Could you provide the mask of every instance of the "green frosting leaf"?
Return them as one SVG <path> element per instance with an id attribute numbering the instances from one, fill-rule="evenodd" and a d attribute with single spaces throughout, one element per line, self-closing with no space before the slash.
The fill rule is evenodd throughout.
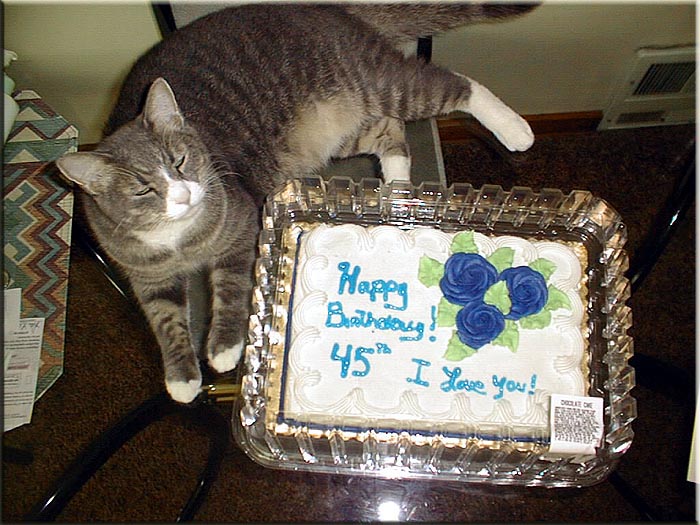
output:
<path id="1" fill-rule="evenodd" d="M 474 231 L 464 231 L 466 232 L 461 232 L 454 237 L 452 241 L 451 248 L 451 253 L 478 253 L 478 249 L 474 241 Z"/>
<path id="2" fill-rule="evenodd" d="M 514 255 L 514 249 L 507 247 L 501 247 L 494 251 L 487 259 L 498 271 L 499 273 L 513 265 Z"/>
<path id="3" fill-rule="evenodd" d="M 519 342 L 519 330 L 516 322 L 511 320 L 506 320 L 505 327 L 501 334 L 496 339 L 492 341 L 492 344 L 497 345 L 504 346 L 515 353 L 517 350 Z"/>
<path id="4" fill-rule="evenodd" d="M 444 264 L 436 260 L 426 256 L 422 256 L 419 261 L 418 278 L 421 283 L 428 287 L 437 286 L 444 274 Z"/>
<path id="5" fill-rule="evenodd" d="M 543 309 L 539 313 L 524 317 L 519 320 L 520 326 L 524 329 L 542 329 L 547 327 L 551 322 L 551 311 Z"/>
<path id="6" fill-rule="evenodd" d="M 545 280 L 549 279 L 556 269 L 556 265 L 552 262 L 543 258 L 539 258 L 529 264 L 530 268 L 540 273 L 544 276 Z"/>
<path id="7" fill-rule="evenodd" d="M 477 351 L 461 342 L 455 330 L 448 344 L 448 346 L 443 358 L 450 361 L 460 361 L 476 353 Z"/>
<path id="8" fill-rule="evenodd" d="M 572 310 L 572 305 L 569 297 L 562 291 L 552 285 L 548 286 L 548 300 L 544 307 L 545 310 L 549 311 L 553 311 L 561 308 L 565 309 Z"/>
<path id="9" fill-rule="evenodd" d="M 499 311 L 505 315 L 509 313 L 512 305 L 507 285 L 505 281 L 499 281 L 487 289 L 484 296 L 484 303 L 495 306 Z"/>
<path id="10" fill-rule="evenodd" d="M 438 304 L 436 319 L 437 326 L 444 327 L 454 326 L 457 314 L 462 307 L 451 303 L 443 296 Z"/>

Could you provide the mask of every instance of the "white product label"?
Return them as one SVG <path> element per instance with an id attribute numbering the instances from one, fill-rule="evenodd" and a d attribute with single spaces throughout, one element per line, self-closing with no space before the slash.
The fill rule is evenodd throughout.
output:
<path id="1" fill-rule="evenodd" d="M 603 399 L 596 397 L 586 397 L 552 394 L 550 410 L 550 453 L 559 454 L 584 455 L 595 455 L 595 447 L 600 444 L 603 434 Z"/>

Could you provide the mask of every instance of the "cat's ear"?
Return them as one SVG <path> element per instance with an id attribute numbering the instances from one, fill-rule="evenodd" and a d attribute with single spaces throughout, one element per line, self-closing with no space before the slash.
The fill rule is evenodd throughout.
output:
<path id="1" fill-rule="evenodd" d="M 56 160 L 56 164 L 60 171 L 67 179 L 76 183 L 86 192 L 94 195 L 100 193 L 101 189 L 105 186 L 105 179 L 104 175 L 108 168 L 107 157 L 101 154 L 89 152 L 79 152 L 77 153 L 70 153 L 63 156 Z"/>
<path id="2" fill-rule="evenodd" d="M 170 129 L 177 129 L 183 126 L 184 119 L 180 111 L 173 92 L 170 86 L 166 80 L 162 78 L 158 78 L 152 84 L 149 90 L 143 112 L 143 119 L 145 124 L 150 127 L 159 132 L 163 132 Z"/>

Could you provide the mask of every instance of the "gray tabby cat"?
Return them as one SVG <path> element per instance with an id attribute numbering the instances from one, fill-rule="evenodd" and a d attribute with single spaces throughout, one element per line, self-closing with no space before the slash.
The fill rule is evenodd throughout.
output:
<path id="1" fill-rule="evenodd" d="M 405 55 L 396 49 L 398 43 L 476 20 L 500 18 L 527 12 L 532 6 L 503 5 L 334 5 L 314 6 L 269 4 L 231 8 L 215 12 L 172 34 L 139 59 L 129 74 L 107 125 L 104 139 L 94 151 L 69 154 L 56 161 L 61 172 L 81 188 L 80 196 L 91 229 L 102 248 L 125 272 L 162 350 L 166 388 L 175 401 L 190 403 L 201 390 L 200 357 L 219 373 L 235 368 L 245 341 L 260 204 L 271 190 L 286 179 L 319 171 L 331 158 L 365 154 L 378 155 L 385 181 L 409 179 L 410 158 L 404 135 L 404 123 L 460 110 L 472 114 L 512 152 L 530 148 L 534 138 L 527 123 L 476 81 Z M 207 270 L 212 293 L 211 324 L 203 357 L 196 355 L 188 332 L 186 294 L 192 271 Z"/>

